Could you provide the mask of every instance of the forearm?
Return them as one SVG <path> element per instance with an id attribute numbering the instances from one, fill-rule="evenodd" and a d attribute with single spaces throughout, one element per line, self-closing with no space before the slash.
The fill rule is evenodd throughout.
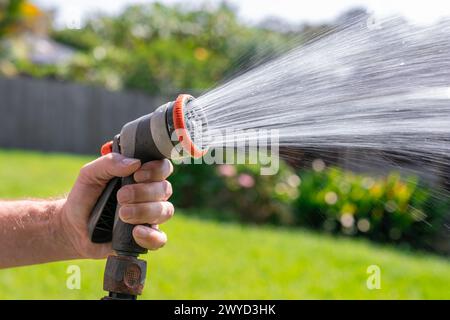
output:
<path id="1" fill-rule="evenodd" d="M 34 264 L 62 260 L 73 259 L 78 257 L 75 251 L 69 243 L 60 222 L 60 213 L 65 200 L 43 201 L 26 200 L 24 201 L 0 201 L 0 268 Z"/>

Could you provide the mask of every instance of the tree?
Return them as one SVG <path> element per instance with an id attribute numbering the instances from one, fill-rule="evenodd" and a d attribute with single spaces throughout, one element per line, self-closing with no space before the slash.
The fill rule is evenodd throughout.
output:
<path id="1" fill-rule="evenodd" d="M 112 16 L 101 14 L 90 17 L 80 29 L 71 29 L 53 30 L 52 37 L 57 41 L 77 49 L 77 53 L 69 64 L 39 66 L 23 60 L 14 62 L 20 73 L 42 77 L 50 77 L 104 86 L 110 89 L 135 89 L 154 94 L 172 94 L 179 91 L 196 92 L 209 88 L 224 80 L 266 61 L 304 40 L 301 29 L 297 32 L 290 28 L 286 32 L 248 25 L 239 20 L 235 9 L 225 1 L 215 6 L 205 4 L 195 8 L 177 5 L 171 6 L 159 3 L 131 5 L 118 15 Z"/>
<path id="2" fill-rule="evenodd" d="M 67 74 L 70 78 L 80 81 L 101 84 L 113 89 L 127 88 L 143 90 L 152 93 L 169 93 L 181 90 L 200 90 L 210 87 L 230 75 L 248 68 L 257 61 L 267 56 L 272 56 L 282 50 L 287 37 L 283 33 L 245 25 L 238 20 L 235 10 L 226 3 L 213 7 L 205 5 L 195 9 L 177 6 L 169 6 L 156 3 L 152 4 L 130 6 L 119 15 L 114 17 L 101 15 L 90 18 L 84 27 L 79 30 L 66 29 L 54 32 L 54 38 L 58 41 L 79 49 L 80 53 L 70 66 L 70 70 Z"/>
<path id="3" fill-rule="evenodd" d="M 20 19 L 22 11 L 21 8 L 24 0 L 0 0 L 0 38 L 4 37 L 7 33 L 13 31 L 14 27 Z"/>

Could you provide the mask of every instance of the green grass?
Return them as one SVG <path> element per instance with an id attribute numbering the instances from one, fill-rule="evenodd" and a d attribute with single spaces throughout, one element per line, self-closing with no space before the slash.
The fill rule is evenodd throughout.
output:
<path id="1" fill-rule="evenodd" d="M 407 252 L 358 240 L 330 237 L 301 230 L 291 230 L 280 228 L 244 226 L 237 224 L 206 221 L 179 214 L 163 227 L 170 237 L 165 249 L 147 255 L 149 270 L 144 298 L 155 299 L 222 299 L 254 299 L 330 299 L 334 298 L 379 299 L 450 299 L 450 261 L 431 255 Z M 76 299 L 99 299 L 102 295 L 102 277 L 104 261 L 69 261 L 10 269 L 0 270 L 0 299 Z M 0 198 L 43 197 L 62 195 L 69 190 L 81 165 L 90 159 L 86 157 L 75 157 L 66 155 L 2 151 L 0 157 Z M 80 291 L 66 289 L 67 267 L 74 264 L 80 265 L 82 278 Z M 381 290 L 368 290 L 366 286 L 366 268 L 374 264 L 381 268 Z"/>

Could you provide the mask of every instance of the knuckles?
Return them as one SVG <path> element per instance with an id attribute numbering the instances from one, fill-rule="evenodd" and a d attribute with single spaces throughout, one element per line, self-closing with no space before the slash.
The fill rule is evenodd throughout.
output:
<path id="1" fill-rule="evenodd" d="M 110 153 L 95 160 L 85 164 L 80 168 L 79 172 L 79 176 L 84 180 L 91 180 L 96 178 L 99 170 L 99 168 L 107 166 L 108 168 L 109 164 L 117 165 L 123 157 L 117 153 Z"/>
<path id="2" fill-rule="evenodd" d="M 164 200 L 166 200 L 170 198 L 172 196 L 173 192 L 172 186 L 170 182 L 166 180 L 165 180 L 161 182 L 163 191 L 163 196 Z"/>
<path id="3" fill-rule="evenodd" d="M 153 179 L 158 179 L 163 180 L 165 179 L 172 174 L 173 170 L 173 166 L 171 162 L 167 159 L 163 159 L 165 160 L 157 160 L 148 162 L 142 165 L 142 166 L 139 171 L 145 171 L 149 172 Z"/>
<path id="4" fill-rule="evenodd" d="M 132 186 L 125 186 L 121 188 L 120 188 L 118 192 L 117 193 L 117 199 L 119 203 L 120 204 L 124 204 L 132 202 L 135 198 L 135 194 L 134 189 Z"/>
<path id="5" fill-rule="evenodd" d="M 170 219 L 174 214 L 175 209 L 174 208 L 173 204 L 169 202 L 157 202 L 153 204 L 155 205 L 153 206 L 148 208 L 149 212 L 153 210 L 153 215 L 163 219 L 163 221 Z M 155 223 L 151 221 L 150 221 L 149 223 Z"/>
<path id="6" fill-rule="evenodd" d="M 174 215 L 175 209 L 172 203 L 166 202 L 160 201 L 162 202 L 154 202 L 147 204 L 128 204 L 121 206 L 120 211 L 122 213 L 125 209 L 132 212 L 132 216 L 125 217 L 126 222 L 134 224 L 147 223 L 149 224 L 162 223 L 170 219 Z M 121 213 L 121 218 L 124 218 L 122 214 Z"/>
<path id="7" fill-rule="evenodd" d="M 85 164 L 80 168 L 79 173 L 80 176 L 89 176 L 92 171 L 93 165 L 94 165 L 94 161 L 92 161 L 90 162 Z"/>
<path id="8" fill-rule="evenodd" d="M 164 159 L 163 162 L 163 172 L 167 173 L 166 174 L 166 176 L 170 176 L 173 172 L 173 164 L 168 159 Z"/>
<path id="9" fill-rule="evenodd" d="M 173 192 L 172 186 L 170 182 L 166 180 L 159 182 L 142 183 L 131 185 L 123 186 L 117 193 L 117 198 L 120 204 L 140 202 L 166 201 L 172 196 Z"/>
<path id="10" fill-rule="evenodd" d="M 175 212 L 175 209 L 172 203 L 171 202 L 167 202 L 167 210 L 166 214 L 168 218 L 174 217 L 173 216 Z"/>

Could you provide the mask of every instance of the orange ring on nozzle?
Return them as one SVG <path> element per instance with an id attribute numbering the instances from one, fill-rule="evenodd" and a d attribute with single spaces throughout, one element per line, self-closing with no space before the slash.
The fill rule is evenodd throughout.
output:
<path id="1" fill-rule="evenodd" d="M 190 95 L 186 94 L 180 94 L 175 101 L 173 109 L 173 122 L 176 134 L 177 134 L 178 140 L 185 151 L 186 151 L 194 158 L 199 158 L 203 156 L 207 153 L 207 149 L 203 150 L 198 148 L 194 143 L 191 138 L 188 132 L 184 118 L 184 108 L 185 104 L 194 98 Z"/>

